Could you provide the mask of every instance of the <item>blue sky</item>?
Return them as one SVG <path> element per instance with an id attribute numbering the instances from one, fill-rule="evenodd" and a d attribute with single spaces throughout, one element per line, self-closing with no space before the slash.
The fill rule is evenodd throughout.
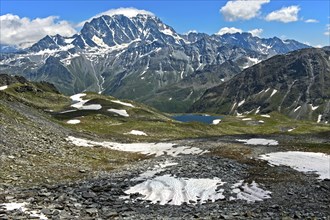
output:
<path id="1" fill-rule="evenodd" d="M 320 1 L 314 0 L 300 1 L 288 0 L 284 1 L 272 0 L 244 1 L 249 5 L 242 6 L 242 2 L 232 1 L 198 1 L 194 0 L 188 1 L 157 1 L 153 0 L 143 1 L 93 1 L 89 0 L 79 1 L 51 1 L 1 0 L 1 43 L 6 43 L 10 44 L 14 34 L 19 33 L 24 34 L 27 30 L 18 31 L 19 25 L 15 28 L 15 33 L 9 26 L 7 30 L 8 20 L 12 21 L 21 22 L 23 26 L 27 27 L 32 26 L 28 30 L 32 31 L 34 30 L 40 34 L 44 31 L 48 34 L 48 29 L 57 30 L 68 35 L 74 32 L 73 28 L 79 31 L 76 25 L 82 21 L 105 11 L 122 7 L 132 7 L 149 11 L 159 17 L 162 21 L 171 26 L 179 33 L 183 33 L 193 30 L 210 34 L 217 33 L 221 28 L 228 27 L 225 30 L 233 28 L 244 31 L 249 31 L 257 29 L 255 33 L 262 37 L 271 37 L 276 36 L 286 39 L 293 39 L 316 46 L 319 45 L 325 46 L 330 44 L 329 35 L 330 5 L 329 1 L 325 0 Z M 30 37 L 32 42 L 38 38 L 37 35 L 26 36 L 26 40 Z M 41 31 L 34 27 L 39 26 L 48 26 L 51 28 L 45 28 Z M 59 16 L 56 18 L 41 21 L 36 18 L 46 19 L 51 16 Z M 16 18 L 5 16 L 8 14 L 16 15 Z"/>

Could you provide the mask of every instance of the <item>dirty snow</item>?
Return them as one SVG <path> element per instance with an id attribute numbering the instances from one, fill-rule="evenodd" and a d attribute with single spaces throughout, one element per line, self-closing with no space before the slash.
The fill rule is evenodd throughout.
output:
<path id="1" fill-rule="evenodd" d="M 279 166 L 281 165 L 288 166 L 298 171 L 307 173 L 310 172 L 314 172 L 319 175 L 319 179 L 330 179 L 330 155 L 322 153 L 307 152 L 293 151 L 289 151 L 287 152 L 277 152 L 261 155 L 259 157 L 260 159 L 268 161 L 272 165 Z"/>
<path id="2" fill-rule="evenodd" d="M 252 138 L 250 139 L 236 139 L 236 141 L 241 142 L 246 142 L 243 144 L 252 145 L 278 145 L 278 141 L 270 139 L 256 138 Z"/>
<path id="3" fill-rule="evenodd" d="M 1 86 L 0 88 L 0 92 L 2 90 L 4 90 L 8 88 L 8 85 L 4 85 L 6 86 Z"/>
<path id="4" fill-rule="evenodd" d="M 177 146 L 173 143 L 128 143 L 106 142 L 98 142 L 70 136 L 66 140 L 77 146 L 88 147 L 100 146 L 111 149 L 116 150 L 130 152 L 135 152 L 143 154 L 150 155 L 160 156 L 166 154 L 166 155 L 175 157 L 181 154 L 202 154 L 208 152 L 195 147 L 183 146 Z"/>
<path id="5" fill-rule="evenodd" d="M 76 119 L 71 119 L 73 120 L 69 120 L 68 119 L 67 124 L 79 124 L 80 122 L 80 120 Z"/>
<path id="6" fill-rule="evenodd" d="M 221 119 L 216 119 L 212 121 L 212 124 L 215 125 L 219 124 L 221 121 Z"/>
<path id="7" fill-rule="evenodd" d="M 119 101 L 121 100 L 111 100 L 111 102 L 112 102 L 123 105 L 129 107 L 136 107 L 130 103 Z"/>
<path id="8" fill-rule="evenodd" d="M 162 172 L 166 170 L 165 168 L 172 166 L 174 166 L 178 164 L 178 163 L 173 162 L 169 161 L 164 161 L 166 162 L 156 165 L 153 169 L 149 170 L 148 170 L 140 174 L 139 177 L 134 178 L 131 180 L 135 181 L 139 181 L 148 179 L 152 178 L 157 174 Z"/>
<path id="9" fill-rule="evenodd" d="M 209 200 L 214 201 L 225 198 L 223 194 L 223 189 L 216 191 L 217 187 L 222 185 L 226 182 L 222 182 L 219 178 L 208 179 L 182 178 L 175 177 L 168 175 L 162 175 L 164 176 L 159 176 L 136 185 L 125 191 L 126 194 L 132 194 L 139 193 L 145 196 L 141 199 L 150 201 L 153 203 L 159 202 L 160 205 L 170 204 L 173 205 L 180 205 L 185 202 L 187 203 L 191 203 L 191 201 L 203 203 Z"/>
<path id="10" fill-rule="evenodd" d="M 132 130 L 129 132 L 124 134 L 129 134 L 141 136 L 148 136 L 145 132 L 136 130 Z"/>
<path id="11" fill-rule="evenodd" d="M 112 112 L 124 117 L 129 117 L 129 115 L 126 110 L 113 109 L 109 109 L 106 111 Z"/>
<path id="12" fill-rule="evenodd" d="M 245 181 L 241 180 L 240 181 L 232 186 L 232 192 L 236 194 L 236 198 L 234 197 L 230 197 L 230 200 L 245 200 L 249 203 L 252 203 L 256 201 L 262 201 L 265 199 L 271 198 L 270 193 L 271 195 L 271 192 L 266 190 L 263 190 L 261 187 L 260 189 L 258 185 L 254 180 L 251 184 L 245 183 L 243 185 L 243 182 Z"/>
<path id="13" fill-rule="evenodd" d="M 28 204 L 26 203 L 17 203 L 14 202 L 10 203 L 0 203 L 0 207 L 3 207 L 8 211 L 18 210 L 29 215 L 31 218 L 36 219 L 47 220 L 48 218 L 43 214 L 39 212 L 41 211 L 34 211 L 36 210 L 29 211 L 28 208 L 24 207 Z"/>

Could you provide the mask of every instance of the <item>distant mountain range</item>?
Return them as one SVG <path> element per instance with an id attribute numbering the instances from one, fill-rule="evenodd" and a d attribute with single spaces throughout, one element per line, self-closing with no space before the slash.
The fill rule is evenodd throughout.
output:
<path id="1" fill-rule="evenodd" d="M 319 122 L 330 122 L 330 49 L 327 47 L 322 49 L 311 48 L 296 51 L 283 55 L 278 55 L 247 69 L 230 80 L 220 85 L 207 90 L 203 96 L 192 106 L 191 111 L 200 112 L 209 112 L 225 114 L 265 114 L 273 111 L 277 111 L 297 119 L 307 119 Z"/>
<path id="2" fill-rule="evenodd" d="M 119 98 L 132 99 L 146 103 L 164 111 L 172 112 L 185 111 L 209 88 L 225 82 L 243 70 L 266 59 L 278 54 L 284 54 L 295 50 L 310 47 L 306 45 L 293 40 L 282 40 L 276 37 L 267 39 L 256 37 L 248 33 L 240 33 L 220 35 L 210 35 L 192 32 L 184 35 L 178 33 L 171 27 L 165 24 L 158 17 L 142 14 L 132 17 L 127 17 L 123 15 L 102 16 L 85 23 L 80 33 L 70 37 L 65 37 L 58 35 L 45 37 L 25 51 L 11 51 L 1 50 L 0 59 L 0 69 L 2 73 L 21 75 L 30 80 L 51 82 L 62 92 L 66 94 L 72 94 L 84 91 L 92 91 L 115 96 Z"/>

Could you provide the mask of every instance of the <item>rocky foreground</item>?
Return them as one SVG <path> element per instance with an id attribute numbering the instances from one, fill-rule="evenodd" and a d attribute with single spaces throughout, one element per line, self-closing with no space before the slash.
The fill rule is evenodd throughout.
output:
<path id="1" fill-rule="evenodd" d="M 266 161 L 257 159 L 257 155 L 277 151 L 285 151 L 288 147 L 280 144 L 285 140 L 283 136 L 275 137 L 280 145 L 247 145 L 237 142 L 238 137 L 232 137 L 210 140 L 185 140 L 176 142 L 174 148 L 181 146 L 195 147 L 201 149 L 203 153 L 193 154 L 180 154 L 174 157 L 166 154 L 130 164 L 109 173 L 104 173 L 92 179 L 68 184 L 46 184 L 41 186 L 28 188 L 15 188 L 8 186 L 0 192 L 0 219 L 123 219 L 190 219 L 194 218 L 207 219 L 244 219 L 248 218 L 263 219 L 295 218 L 302 219 L 327 219 L 330 215 L 330 183 L 329 179 L 318 179 L 318 175 L 300 172 L 285 166 L 269 166 Z M 179 179 L 180 184 L 188 183 L 189 179 L 199 179 L 200 183 L 204 180 L 219 180 L 213 192 L 210 184 L 207 189 L 199 191 L 197 187 L 189 190 L 187 185 L 178 187 L 169 182 L 160 182 L 163 177 L 173 177 Z M 129 190 L 144 183 L 149 180 L 147 193 L 140 188 L 140 193 L 128 194 Z M 178 191 L 166 192 L 167 187 L 184 190 Z M 157 192 L 157 184 L 162 184 L 163 191 Z M 196 197 L 185 193 L 185 189 L 191 193 L 197 192 Z M 172 198 L 163 204 L 162 197 Z M 149 183 L 158 178 L 159 182 Z M 42 169 L 42 167 L 35 167 L 35 169 Z M 201 183 L 199 187 L 205 187 Z M 322 139 L 318 141 L 327 141 Z"/>

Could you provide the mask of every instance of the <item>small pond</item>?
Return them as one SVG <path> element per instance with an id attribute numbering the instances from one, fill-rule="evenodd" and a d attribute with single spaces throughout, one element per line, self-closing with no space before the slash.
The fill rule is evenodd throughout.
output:
<path id="1" fill-rule="evenodd" d="M 218 116 L 203 115 L 187 114 L 182 114 L 180 115 L 176 115 L 172 117 L 175 120 L 183 122 L 200 122 L 208 124 L 213 124 L 213 121 L 218 119 L 222 119 L 224 117 Z"/>

